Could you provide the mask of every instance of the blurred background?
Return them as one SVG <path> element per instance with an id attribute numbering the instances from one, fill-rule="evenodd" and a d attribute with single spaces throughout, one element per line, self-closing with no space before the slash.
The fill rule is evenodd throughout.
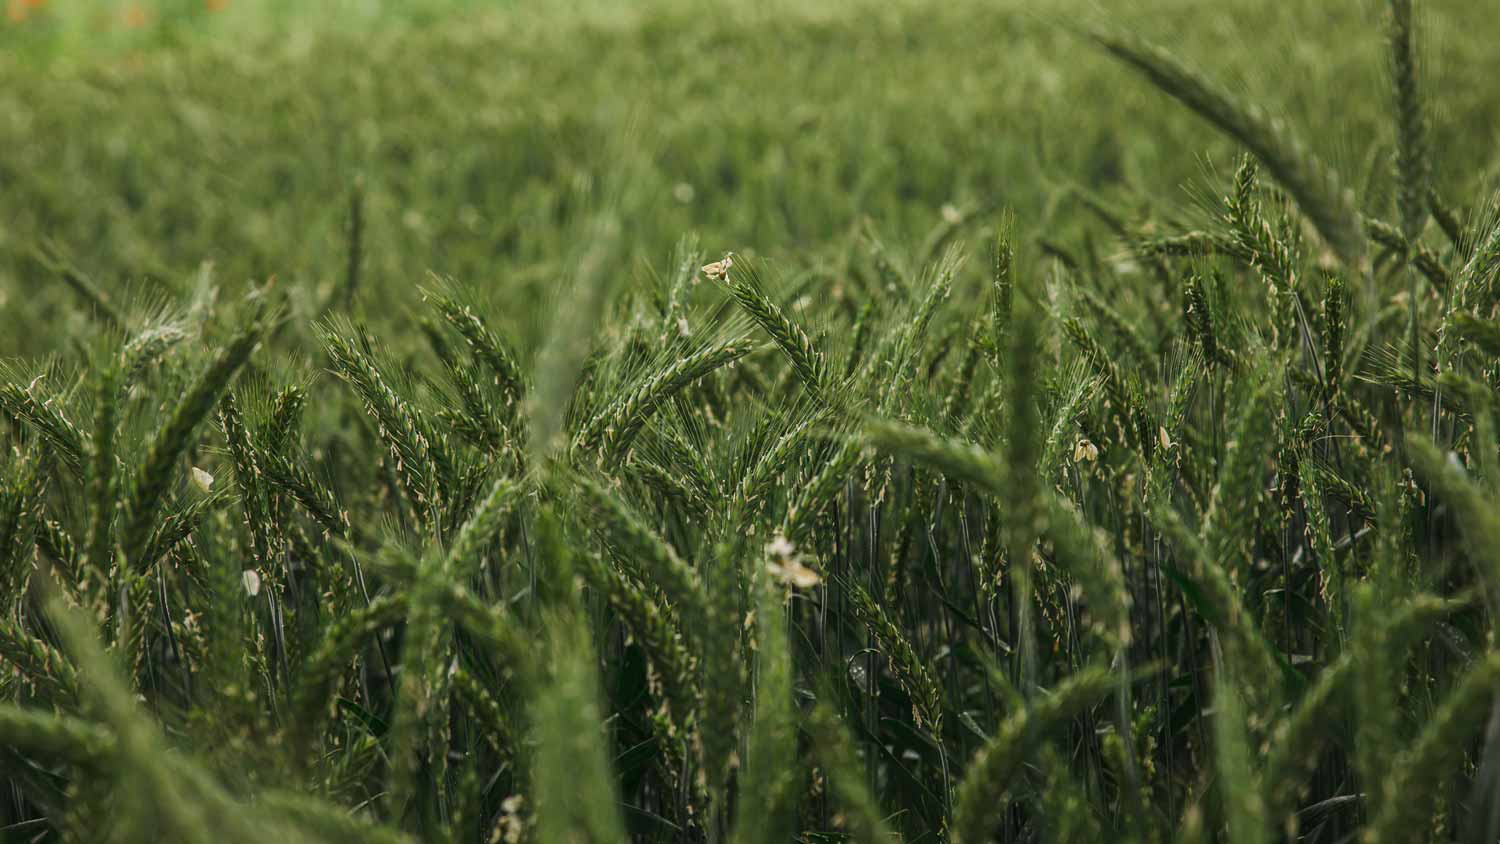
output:
<path id="1" fill-rule="evenodd" d="M 1138 222 L 1189 212 L 1236 152 L 1210 128 L 1091 49 L 1076 28 L 1096 22 L 1136 29 L 1294 125 L 1365 197 L 1388 189 L 1389 126 L 1378 3 L 1363 1 L 1181 0 L 1101 6 L 1074 0 L 809 0 L 805 2 L 467 2 L 463 0 L 138 0 L 0 0 L 0 356 L 53 351 L 80 315 L 58 277 L 66 268 L 116 296 L 147 297 L 190 290 L 209 264 L 221 286 L 269 278 L 304 293 L 312 316 L 347 271 L 352 216 L 360 216 L 361 305 L 373 324 L 400 319 L 431 271 L 488 289 L 524 346 L 534 339 L 533 303 L 546 294 L 581 234 L 578 222 L 606 191 L 624 191 L 631 274 L 665 267 L 677 239 L 695 232 L 705 249 L 761 252 L 809 268 L 837 265 L 856 238 L 874 236 L 912 255 L 938 226 L 961 226 L 960 238 L 978 238 L 1000 208 L 1011 208 L 1031 241 L 1061 245 L 1107 234 L 1077 203 L 1097 200 Z M 1422 27 L 1440 187 L 1462 197 L 1493 174 L 1500 102 L 1493 8 L 1467 0 L 1430 0 Z"/>

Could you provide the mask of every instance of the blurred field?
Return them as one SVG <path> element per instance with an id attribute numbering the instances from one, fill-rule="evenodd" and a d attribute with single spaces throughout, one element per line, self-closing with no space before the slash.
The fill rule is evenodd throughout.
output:
<path id="1" fill-rule="evenodd" d="M 1138 208 L 1178 209 L 1234 149 L 1198 120 L 1142 85 L 1122 83 L 1121 71 L 1068 30 L 1076 22 L 1102 20 L 1140 28 L 1300 127 L 1319 151 L 1356 180 L 1384 180 L 1379 156 L 1389 150 L 1377 12 L 1366 3 L 1163 2 L 1103 14 L 1084 2 L 919 2 L 531 4 L 337 2 L 310 10 L 293 3 L 66 3 L 30 1 L 25 19 L 0 29 L 0 299 L 13 329 L 0 338 L 0 354 L 55 348 L 70 305 L 25 256 L 42 238 L 58 242 L 78 267 L 112 289 L 184 288 L 205 260 L 229 283 L 269 277 L 312 287 L 340 277 L 350 193 L 364 184 L 368 258 L 364 302 L 376 315 L 396 314 L 428 270 L 493 287 L 524 335 L 528 305 L 566 254 L 574 223 L 603 179 L 628 172 L 637 198 L 627 240 L 632 259 L 659 264 L 681 234 L 699 231 L 706 248 L 752 250 L 817 262 L 836 261 L 863 219 L 895 244 L 919 243 L 949 203 L 962 211 L 1013 208 L 1025 229 L 1062 241 L 1093 225 L 1069 194 L 1075 185 Z M 1484 82 L 1500 70 L 1500 54 L 1466 34 L 1486 30 L 1488 15 L 1463 0 L 1427 4 L 1429 76 L 1439 107 L 1434 143 L 1445 154 L 1439 184 L 1459 188 L 1491 171 L 1500 94 Z"/>

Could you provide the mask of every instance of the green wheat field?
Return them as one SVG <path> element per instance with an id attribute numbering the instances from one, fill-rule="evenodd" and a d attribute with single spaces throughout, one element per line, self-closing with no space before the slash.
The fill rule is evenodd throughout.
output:
<path id="1" fill-rule="evenodd" d="M 869 844 L 1379 843 L 1500 841 L 1500 68 L 1500 15 L 1475 0 L 1159 0 L 867 0 L 468 2 L 457 0 L 0 0 L 0 841 Z"/>

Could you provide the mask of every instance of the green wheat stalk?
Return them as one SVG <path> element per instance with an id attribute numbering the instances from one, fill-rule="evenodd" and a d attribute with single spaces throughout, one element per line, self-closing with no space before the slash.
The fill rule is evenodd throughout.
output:
<path id="1" fill-rule="evenodd" d="M 1282 122 L 1267 115 L 1259 106 L 1244 104 L 1187 67 L 1162 48 L 1134 36 L 1094 30 L 1089 36 L 1103 49 L 1140 74 L 1157 87 L 1248 148 L 1284 186 L 1330 246 L 1348 263 L 1359 265 L 1366 254 L 1366 243 L 1354 201 L 1333 171 L 1312 154 Z"/>

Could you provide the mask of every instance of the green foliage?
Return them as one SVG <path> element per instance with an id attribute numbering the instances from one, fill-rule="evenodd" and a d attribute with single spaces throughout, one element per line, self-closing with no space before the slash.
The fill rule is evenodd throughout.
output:
<path id="1" fill-rule="evenodd" d="M 980 2 L 696 8 L 660 0 L 639 9 L 479 10 L 339 34 L 310 28 L 267 57 L 225 50 L 202 13 L 180 10 L 127 50 L 64 58 L 40 40 L 0 56 L 1 207 L 0 307 L 8 307 L 0 409 L 0 828 L 36 841 L 831 842 L 1222 841 L 1492 839 L 1499 588 L 1500 235 L 1476 128 L 1494 114 L 1419 55 L 1429 28 L 1494 66 L 1434 5 L 1390 1 L 1386 33 L 1335 7 L 1284 12 L 1331 41 L 1306 73 L 1337 88 L 1339 113 L 1300 123 L 1362 131 L 1358 173 L 1338 140 L 1293 132 L 1249 91 L 1231 93 L 1112 22 L 1081 52 L 1076 35 Z M 77 22 L 58 4 L 19 4 L 60 39 Z M 1264 66 L 1267 49 L 1243 40 L 1213 49 Z M 1366 70 L 1386 50 L 1385 92 L 1350 82 Z M 1163 101 L 1105 62 L 1122 62 L 1186 107 Z M 1253 11 L 1247 0 L 1199 16 L 1226 25 Z M 1200 207 L 1171 210 L 1186 179 Z M 1050 149 L 1024 152 L 1023 126 Z"/>

